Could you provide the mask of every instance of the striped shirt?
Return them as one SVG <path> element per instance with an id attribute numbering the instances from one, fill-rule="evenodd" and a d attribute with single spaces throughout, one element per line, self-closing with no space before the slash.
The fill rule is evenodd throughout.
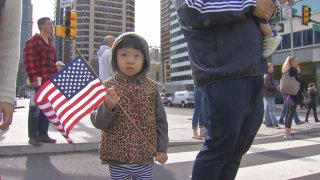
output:
<path id="1" fill-rule="evenodd" d="M 256 0 L 185 0 L 187 5 L 190 7 L 195 9 L 202 13 L 214 12 L 233 11 L 241 11 L 247 7 L 250 6 L 256 6 Z"/>

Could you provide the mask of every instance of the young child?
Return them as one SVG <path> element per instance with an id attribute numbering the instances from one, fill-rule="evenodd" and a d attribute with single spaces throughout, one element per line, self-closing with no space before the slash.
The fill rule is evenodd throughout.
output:
<path id="1" fill-rule="evenodd" d="M 154 162 L 153 157 L 162 164 L 167 161 L 168 131 L 168 125 L 165 112 L 157 86 L 157 83 L 145 76 L 148 71 L 150 66 L 150 61 L 148 45 L 145 39 L 135 33 L 131 32 L 119 36 L 115 41 L 111 51 L 111 66 L 114 72 L 113 77 L 104 82 L 108 88 L 104 103 L 99 106 L 91 115 L 91 121 L 95 127 L 102 130 L 102 137 L 99 148 L 100 158 L 103 164 L 109 164 L 110 175 L 112 179 L 152 179 L 152 167 Z"/>
<path id="2" fill-rule="evenodd" d="M 270 24 L 269 25 L 268 21 L 262 20 L 259 26 L 260 26 L 261 31 L 262 31 L 264 36 L 263 45 L 263 55 L 262 53 L 263 58 L 267 58 L 271 56 L 275 51 L 279 45 L 282 40 L 282 36 L 278 35 L 276 35 L 272 32 Z"/>
<path id="3" fill-rule="evenodd" d="M 282 36 L 274 34 L 268 21 L 263 19 L 261 19 L 261 21 L 259 25 L 259 27 L 262 32 L 264 36 L 263 45 L 263 52 L 262 56 L 263 58 L 267 58 L 271 56 L 275 51 L 279 45 L 282 40 Z M 275 2 L 276 7 L 279 7 L 281 2 L 281 4 L 285 2 L 287 0 L 273 0 L 274 4 Z"/>

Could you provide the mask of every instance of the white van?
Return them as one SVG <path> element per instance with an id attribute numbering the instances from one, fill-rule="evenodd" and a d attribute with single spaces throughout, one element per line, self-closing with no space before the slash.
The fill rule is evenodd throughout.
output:
<path id="1" fill-rule="evenodd" d="M 178 105 L 184 108 L 185 107 L 194 107 L 194 92 L 192 91 L 179 91 L 175 92 L 173 97 L 169 99 L 168 98 L 168 103 L 171 107 L 172 106 Z"/>

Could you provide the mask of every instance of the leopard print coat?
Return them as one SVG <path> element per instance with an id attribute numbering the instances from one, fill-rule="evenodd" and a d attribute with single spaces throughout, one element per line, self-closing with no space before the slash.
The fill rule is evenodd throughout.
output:
<path id="1" fill-rule="evenodd" d="M 142 162 L 147 159 L 154 157 L 155 153 L 153 149 L 157 150 L 157 131 L 155 113 L 155 100 L 157 89 L 157 83 L 143 76 L 139 81 L 139 83 L 132 83 L 124 76 L 120 74 L 116 74 L 115 78 L 104 81 L 107 87 L 115 86 L 115 88 L 120 99 L 119 103 L 131 118 L 133 122 L 130 121 L 126 114 L 117 106 L 116 111 L 111 127 L 103 131 L 102 138 L 100 145 L 100 158 L 104 161 L 114 161 L 124 163 L 135 163 Z M 143 134 L 142 136 L 132 123 L 135 122 Z M 152 147 L 144 140 L 143 136 L 150 142 Z"/>

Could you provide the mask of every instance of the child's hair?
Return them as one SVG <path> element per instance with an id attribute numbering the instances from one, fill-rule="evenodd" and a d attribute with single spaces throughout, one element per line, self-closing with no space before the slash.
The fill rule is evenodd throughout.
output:
<path id="1" fill-rule="evenodd" d="M 126 48 L 132 48 L 138 50 L 140 50 L 142 53 L 144 58 L 144 62 L 143 67 L 141 73 L 148 65 L 148 63 L 146 61 L 147 57 L 146 59 L 145 49 L 141 41 L 136 38 L 132 36 L 128 36 L 124 37 L 114 44 L 112 50 L 112 54 L 111 65 L 113 72 L 115 72 L 119 71 L 117 60 L 117 53 L 119 49 Z"/>

